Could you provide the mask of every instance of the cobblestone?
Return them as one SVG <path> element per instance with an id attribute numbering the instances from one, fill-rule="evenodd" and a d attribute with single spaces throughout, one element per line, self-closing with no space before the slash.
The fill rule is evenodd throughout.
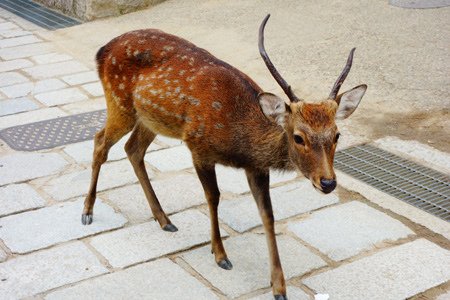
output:
<path id="1" fill-rule="evenodd" d="M 298 300 L 311 300 L 312 298 L 299 288 L 294 286 L 287 286 L 287 295 L 289 299 Z M 256 297 L 251 298 L 250 300 L 273 300 L 273 295 L 271 291 Z"/>
<path id="2" fill-rule="evenodd" d="M 33 56 L 51 52 L 54 51 L 54 47 L 49 43 L 36 43 L 38 44 L 33 44 L 1 49 L 0 47 L 0 57 L 5 60 L 9 60 Z"/>
<path id="3" fill-rule="evenodd" d="M 0 187 L 0 216 L 2 216 L 30 209 L 37 208 L 44 206 L 45 202 L 39 194 L 31 187 L 27 184 L 11 184 L 11 185 Z"/>
<path id="4" fill-rule="evenodd" d="M 49 91 L 56 90 L 66 87 L 66 85 L 61 81 L 57 79 L 47 79 L 45 80 L 38 81 L 34 83 L 30 82 L 22 83 L 1 88 L 0 89 L 4 94 L 11 98 L 20 97 L 25 96 L 31 94 L 37 94 Z"/>
<path id="5" fill-rule="evenodd" d="M 57 76 L 69 74 L 88 70 L 86 66 L 76 61 L 70 60 L 72 61 L 67 61 L 50 64 L 36 66 L 28 68 L 22 69 L 29 75 L 36 79 L 42 79 L 49 78 Z"/>
<path id="6" fill-rule="evenodd" d="M 68 114 L 56 107 L 51 107 L 53 108 L 48 108 L 27 112 L 12 115 L 4 116 L 0 118 L 0 129 L 35 122 L 65 116 Z"/>
<path id="7" fill-rule="evenodd" d="M 33 35 L 26 35 L 28 36 L 17 37 L 0 40 L 0 48 L 5 48 L 23 45 L 26 44 L 30 44 L 38 42 L 42 41 L 41 40 Z"/>
<path id="8" fill-rule="evenodd" d="M 88 97 L 77 88 L 69 88 L 53 91 L 47 92 L 35 95 L 35 98 L 44 104 L 48 106 L 52 106 L 69 103 L 80 101 L 88 99 Z"/>
<path id="9" fill-rule="evenodd" d="M 0 74 L 0 87 L 6 86 L 14 84 L 28 81 L 28 79 L 22 75 L 16 72 L 3 72 L 1 73 Z"/>
<path id="10" fill-rule="evenodd" d="M 22 97 L 24 98 L 19 98 L 3 100 L 0 100 L 0 116 L 3 116 L 32 110 L 39 108 L 39 106 L 33 101 L 26 97 Z"/>
<path id="11" fill-rule="evenodd" d="M 30 58 L 35 61 L 38 64 L 46 64 L 53 63 L 70 60 L 74 58 L 73 57 L 69 55 L 55 52 L 52 53 L 37 55 Z"/>
<path id="12" fill-rule="evenodd" d="M 84 72 L 70 75 L 68 75 L 61 78 L 70 85 L 77 85 L 95 81 L 98 81 L 98 76 L 97 72 L 93 71 L 86 71 L 88 72 Z"/>
<path id="13" fill-rule="evenodd" d="M 155 167 L 162 172 L 184 170 L 182 169 L 192 168 L 193 166 L 191 153 L 186 146 L 179 146 L 171 148 L 153 152 L 148 154 L 145 159 L 148 163 Z"/>
<path id="14" fill-rule="evenodd" d="M 103 96 L 104 94 L 103 87 L 101 83 L 99 82 L 93 82 L 95 83 L 90 83 L 82 85 L 82 88 L 88 92 L 91 95 L 95 97 Z"/>
<path id="15" fill-rule="evenodd" d="M 16 59 L 18 60 L 13 60 L 0 62 L 0 72 L 3 72 L 15 70 L 25 68 L 23 67 L 28 67 L 33 65 L 33 63 L 28 60 L 24 59 Z M 0 41 L 1 43 L 1 39 Z"/>

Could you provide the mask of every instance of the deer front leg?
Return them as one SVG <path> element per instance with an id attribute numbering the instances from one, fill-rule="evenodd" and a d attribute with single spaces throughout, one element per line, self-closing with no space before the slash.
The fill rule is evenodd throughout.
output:
<path id="1" fill-rule="evenodd" d="M 247 179 L 252 193 L 257 204 L 260 215 L 265 229 L 268 246 L 271 270 L 271 281 L 274 298 L 277 300 L 287 300 L 285 281 L 283 272 L 278 252 L 274 227 L 274 220 L 269 190 L 269 171 L 246 170 Z"/>
<path id="2" fill-rule="evenodd" d="M 211 225 L 211 237 L 212 251 L 214 254 L 216 263 L 222 268 L 228 270 L 232 270 L 232 264 L 228 258 L 224 249 L 222 241 L 220 234 L 218 219 L 218 211 L 217 213 L 220 197 L 220 192 L 217 183 L 216 175 L 215 171 L 214 166 L 206 166 L 195 163 L 196 171 L 203 187 L 208 204 L 209 208 Z"/>

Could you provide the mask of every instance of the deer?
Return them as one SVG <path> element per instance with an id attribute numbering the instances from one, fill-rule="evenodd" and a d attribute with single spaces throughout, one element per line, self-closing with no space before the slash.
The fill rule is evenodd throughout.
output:
<path id="1" fill-rule="evenodd" d="M 334 155 L 340 134 L 335 121 L 349 117 L 358 106 L 367 88 L 365 83 L 340 94 L 339 90 L 351 69 L 355 47 L 350 52 L 345 67 L 335 83 L 328 97 L 322 101 L 311 102 L 298 98 L 277 70 L 266 52 L 264 44 L 264 30 L 270 14 L 264 18 L 259 28 L 259 52 L 269 71 L 289 99 L 285 101 L 277 95 L 264 91 L 247 75 L 186 40 L 156 29 L 144 29 L 127 32 L 113 39 L 99 50 L 96 56 L 99 77 L 102 83 L 106 99 L 107 115 L 105 126 L 95 135 L 91 181 L 82 212 L 82 224 L 87 225 L 93 223 L 93 209 L 96 197 L 96 188 L 101 166 L 107 159 L 109 149 L 126 134 L 132 132 L 125 146 L 125 150 L 142 187 L 154 218 L 164 231 L 173 232 L 178 230 L 163 210 L 150 182 L 144 162 L 144 157 L 147 149 L 158 134 L 182 140 L 190 150 L 194 167 L 204 191 L 209 208 L 211 232 L 211 248 L 218 266 L 229 271 L 233 266 L 225 251 L 219 230 L 218 209 L 220 194 L 215 171 L 216 164 L 244 169 L 251 192 L 256 203 L 265 231 L 270 261 L 270 281 L 274 298 L 280 300 L 287 299 L 285 280 L 279 256 L 274 228 L 274 218 L 270 196 L 269 177 L 270 170 L 299 171 L 311 182 L 314 188 L 325 194 L 332 192 L 337 186 L 333 163 Z"/>

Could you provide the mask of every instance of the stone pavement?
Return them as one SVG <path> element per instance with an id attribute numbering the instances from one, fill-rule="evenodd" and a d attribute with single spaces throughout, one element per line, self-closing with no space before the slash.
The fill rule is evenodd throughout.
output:
<path id="1" fill-rule="evenodd" d="M 232 271 L 221 270 L 210 253 L 209 217 L 201 186 L 195 175 L 188 149 L 181 142 L 161 137 L 150 147 L 146 162 L 152 182 L 164 208 L 179 229 L 176 233 L 163 232 L 153 219 L 141 189 L 123 150 L 125 138 L 112 148 L 109 162 L 104 165 L 99 183 L 94 224 L 82 227 L 80 220 L 83 198 L 89 186 L 92 140 L 36 152 L 16 152 L 0 141 L 0 299 L 30 298 L 37 299 L 213 299 L 271 299 L 267 251 L 260 219 L 250 195 L 243 172 L 223 167 L 217 169 L 222 196 L 220 207 L 220 225 L 225 247 L 234 267 Z M 338 174 L 341 185 L 335 193 L 325 196 L 317 193 L 309 182 L 296 173 L 274 174 L 271 179 L 273 204 L 277 224 L 278 242 L 290 299 L 314 299 L 315 294 L 328 294 L 331 300 L 348 299 L 450 299 L 450 225 L 443 221 L 388 196 L 344 174 Z M 95 70 L 74 58 L 45 37 L 48 33 L 0 9 L 0 128 L 105 108 L 101 87 Z M 373 142 L 388 150 L 448 173 L 449 155 L 417 142 L 387 137 Z M 344 147 L 357 141 L 344 141 Z"/>

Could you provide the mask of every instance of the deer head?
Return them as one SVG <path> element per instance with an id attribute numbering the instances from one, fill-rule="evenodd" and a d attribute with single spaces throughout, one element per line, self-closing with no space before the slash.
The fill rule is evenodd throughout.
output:
<path id="1" fill-rule="evenodd" d="M 367 88 L 365 84 L 356 87 L 348 91 L 338 94 L 340 88 L 351 68 L 355 47 L 351 50 L 345 67 L 336 81 L 328 98 L 319 102 L 311 103 L 298 98 L 287 83 L 281 76 L 272 63 L 267 54 L 264 47 L 264 29 L 270 15 L 267 15 L 260 26 L 259 33 L 259 51 L 265 63 L 272 75 L 289 98 L 289 103 L 284 102 L 281 98 L 269 93 L 261 93 L 258 97 L 261 107 L 265 115 L 283 127 L 288 139 L 289 155 L 292 162 L 303 174 L 307 178 L 309 178 L 315 188 L 325 193 L 329 193 L 336 188 L 336 178 L 333 166 L 334 155 L 339 137 L 339 132 L 335 120 L 347 118 L 356 110 Z"/>

